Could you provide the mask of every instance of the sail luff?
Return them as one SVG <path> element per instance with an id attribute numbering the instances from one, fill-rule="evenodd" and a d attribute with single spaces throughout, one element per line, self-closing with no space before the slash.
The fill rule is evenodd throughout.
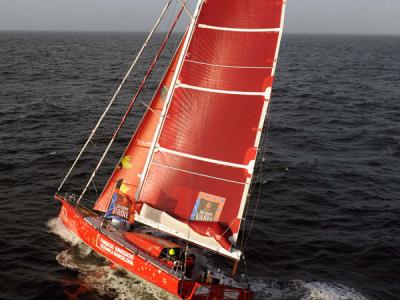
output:
<path id="1" fill-rule="evenodd" d="M 275 55 L 274 63 L 272 71 L 272 76 L 274 76 L 275 75 L 278 58 L 281 45 L 282 35 L 283 35 L 283 31 L 285 20 L 285 16 L 286 10 L 287 0 L 283 0 L 282 9 L 281 19 L 280 26 L 281 30 L 279 34 L 278 39 Z"/>
<path id="2" fill-rule="evenodd" d="M 259 128 L 257 133 L 255 142 L 254 146 L 257 151 L 256 159 L 259 154 L 259 147 L 261 140 L 264 125 L 267 115 L 268 108 L 270 104 L 271 93 L 272 89 L 268 88 L 266 95 L 264 104 L 258 128 Z M 286 6 L 286 0 L 283 0 L 281 17 L 280 22 L 279 33 L 276 50 L 275 52 L 273 65 L 272 67 L 271 76 L 274 77 L 276 70 L 279 53 L 283 31 Z M 245 207 L 248 200 L 251 183 L 254 177 L 252 173 L 252 176 L 247 179 L 246 185 L 243 193 L 241 205 L 238 214 L 238 220 L 240 221 L 239 230 L 240 230 Z M 234 237 L 235 240 L 237 240 L 238 235 L 237 233 Z"/>
<path id="3" fill-rule="evenodd" d="M 180 55 L 177 66 L 172 81 L 171 87 L 168 91 L 165 101 L 163 109 L 160 115 L 159 123 L 158 123 L 153 140 L 151 144 L 149 153 L 140 179 L 140 183 L 135 196 L 137 202 L 138 201 L 149 169 L 151 160 L 153 156 L 161 130 L 167 115 L 168 108 L 175 90 L 178 78 L 188 49 L 188 47 L 194 31 L 196 22 L 202 6 L 203 0 L 198 0 L 195 11 L 192 18 L 191 23 L 187 32 L 185 41 L 183 45 L 183 49 Z"/>

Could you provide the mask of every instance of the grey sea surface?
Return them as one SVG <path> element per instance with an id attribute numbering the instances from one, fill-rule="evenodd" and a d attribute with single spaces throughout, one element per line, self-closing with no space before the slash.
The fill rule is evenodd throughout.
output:
<path id="1" fill-rule="evenodd" d="M 250 220 L 260 191 L 260 199 L 253 229 L 245 251 L 250 282 L 259 299 L 400 299 L 400 40 L 399 36 L 289 35 L 284 36 L 272 100 L 262 175 L 254 187 Z M 0 39 L 0 299 L 166 299 L 170 297 L 155 288 L 112 268 L 66 232 L 56 219 L 60 206 L 53 198 L 58 185 L 85 141 L 146 35 L 138 33 L 88 33 L 2 32 Z M 65 187 L 65 191 L 79 193 L 89 177 L 161 41 L 160 34 L 152 43 L 126 87 Z M 136 106 L 95 180 L 96 187 L 101 190 L 128 141 L 144 110 L 144 106 Z M 161 58 L 142 95 L 142 101 L 149 102 L 179 40 L 176 34 Z M 86 197 L 89 205 L 97 196 L 92 185 Z M 213 256 L 215 267 L 230 269 Z"/>

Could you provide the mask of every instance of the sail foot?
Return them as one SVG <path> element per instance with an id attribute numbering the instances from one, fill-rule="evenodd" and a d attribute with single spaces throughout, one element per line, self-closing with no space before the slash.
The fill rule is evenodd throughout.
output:
<path id="1" fill-rule="evenodd" d="M 234 249 L 228 237 L 232 234 L 229 229 L 226 229 L 216 222 L 205 222 L 182 220 L 177 219 L 165 212 L 154 208 L 144 203 L 140 210 L 135 213 L 135 221 L 139 222 L 164 232 L 175 236 L 193 243 L 205 248 L 236 260 L 240 260 L 241 255 L 241 251 Z"/>

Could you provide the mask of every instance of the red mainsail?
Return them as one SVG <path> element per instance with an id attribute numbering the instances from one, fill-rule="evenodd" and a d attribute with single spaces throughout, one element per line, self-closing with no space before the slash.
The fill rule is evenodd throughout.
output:
<path id="1" fill-rule="evenodd" d="M 283 25 L 285 0 L 200 0 L 191 26 L 151 106 L 158 114 L 150 110 L 146 114 L 121 161 L 121 167 L 114 174 L 94 208 L 105 212 L 116 181 L 123 177 L 128 194 L 144 205 L 135 215 L 135 220 L 177 236 L 235 259 L 240 259 L 240 252 L 231 247 L 237 238 L 253 172 L 262 130 L 271 94 Z M 164 86 L 168 88 L 165 99 L 161 96 Z M 124 169 L 124 163 L 130 167 Z"/>

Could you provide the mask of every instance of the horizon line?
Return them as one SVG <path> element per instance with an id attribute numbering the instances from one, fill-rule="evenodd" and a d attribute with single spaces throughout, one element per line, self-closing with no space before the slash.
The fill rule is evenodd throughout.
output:
<path id="1" fill-rule="evenodd" d="M 122 30 L 86 30 L 82 29 L 76 30 L 61 29 L 57 30 L 48 29 L 44 30 L 40 29 L 0 29 L 0 33 L 12 32 L 19 33 L 79 33 L 148 33 L 148 31 Z M 349 32 L 295 32 L 285 31 L 284 34 L 303 35 L 349 35 L 384 36 L 400 36 L 400 33 L 361 33 L 353 32 L 355 33 Z M 184 31 L 176 31 L 172 33 L 184 34 Z M 159 31 L 158 33 L 166 33 L 166 31 Z"/>

